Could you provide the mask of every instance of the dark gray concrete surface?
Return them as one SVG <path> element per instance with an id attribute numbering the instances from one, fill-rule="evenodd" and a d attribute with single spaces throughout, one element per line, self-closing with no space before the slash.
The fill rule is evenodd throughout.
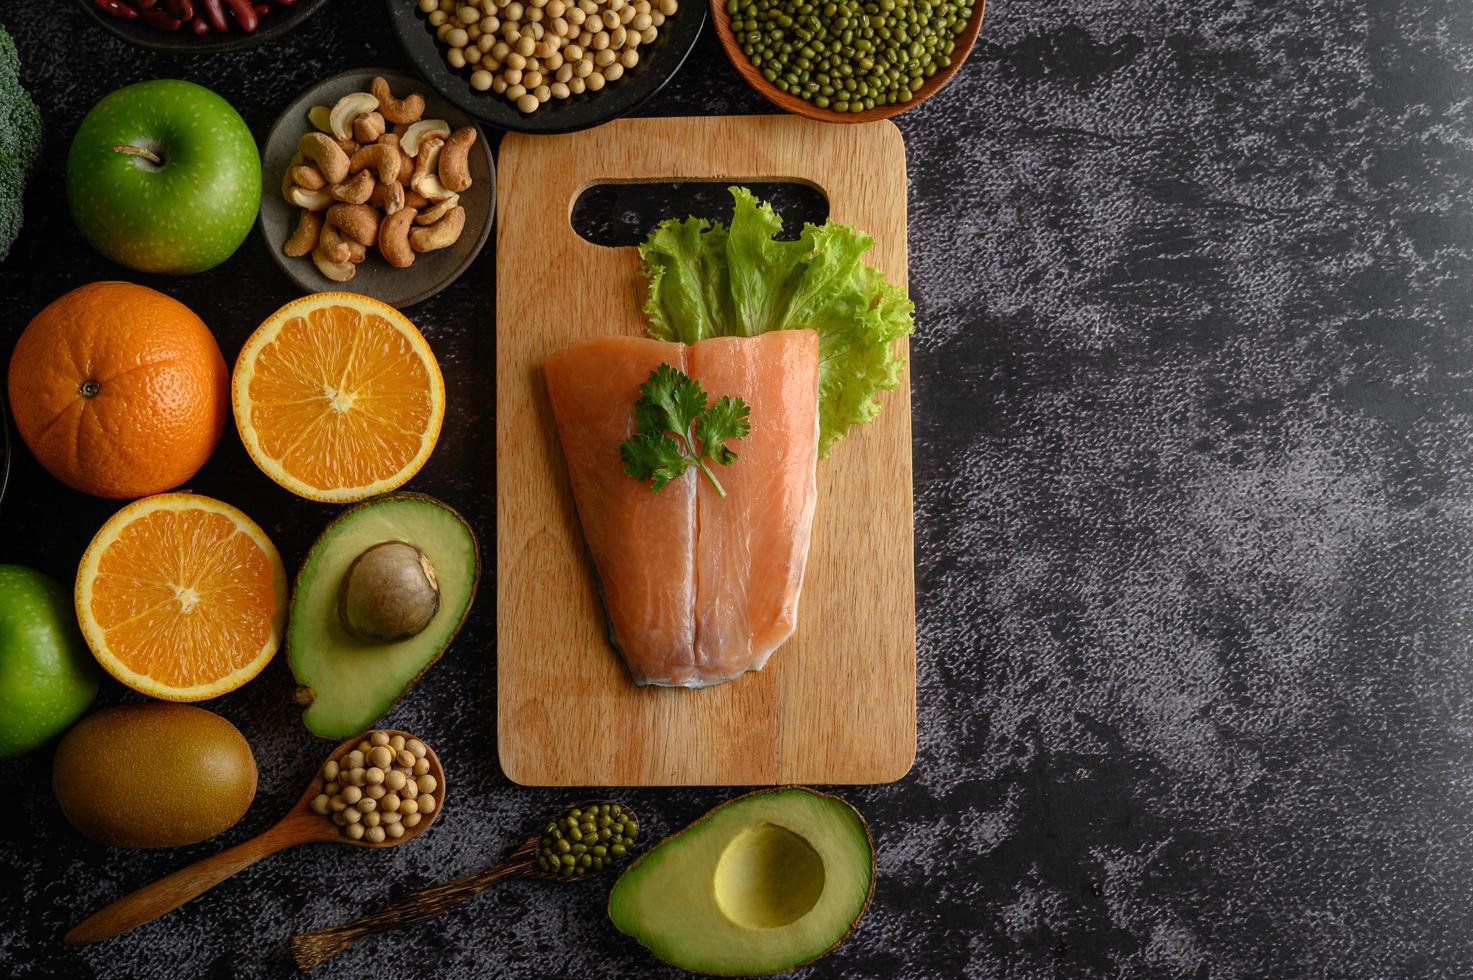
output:
<path id="1" fill-rule="evenodd" d="M 850 941 L 806 977 L 1455 977 L 1473 974 L 1470 579 L 1473 575 L 1473 339 L 1469 325 L 1473 216 L 1473 6 L 1458 0 L 995 0 L 975 54 L 946 92 L 900 120 L 909 150 L 920 651 L 920 748 L 914 772 L 896 785 L 840 790 L 870 818 L 880 850 L 880 880 L 870 914 Z M 300 728 L 283 658 L 247 687 L 211 705 L 239 725 L 257 749 L 262 789 L 249 815 L 219 840 L 171 852 L 123 852 L 88 844 L 63 821 L 48 791 L 49 751 L 0 766 L 5 798 L 0 863 L 0 974 L 23 977 L 264 977 L 290 974 L 285 937 L 375 908 L 403 890 L 488 866 L 534 815 L 571 797 L 507 784 L 494 753 L 494 597 L 489 578 L 460 642 L 390 718 L 441 747 L 455 793 L 442 823 L 419 845 L 377 854 L 324 846 L 276 857 L 168 918 L 111 943 L 78 951 L 58 943 L 68 924 L 128 890 L 265 827 L 293 800 L 326 746 Z M 60 174 L 67 141 L 88 106 L 117 85 L 158 75 L 192 78 L 230 98 L 260 136 L 287 99 L 332 70 L 403 61 L 374 1 L 340 0 L 286 41 L 237 55 L 174 60 L 107 39 L 67 2 L 1 4 L 50 127 L 19 250 L 0 269 L 4 351 L 45 301 L 86 280 L 128 275 L 90 252 L 64 215 Z M 323 977 L 628 977 L 665 975 L 603 916 L 604 888 L 508 884 L 434 925 L 356 948 L 319 972 Z M 490 248 L 457 285 L 412 312 L 440 355 L 452 393 L 446 432 L 416 487 L 454 502 L 493 540 L 492 345 L 494 257 Z M 41 566 L 64 580 L 111 505 L 62 490 L 21 451 L 0 522 L 0 560 Z M 141 278 L 193 305 L 217 332 L 227 357 L 290 291 L 255 238 L 222 268 L 192 279 Z M 276 490 L 229 437 L 193 486 L 240 504 L 269 530 L 292 567 L 331 512 Z M 765 112 L 707 38 L 647 114 Z M 678 828 L 729 792 L 625 791 L 652 836 Z"/>

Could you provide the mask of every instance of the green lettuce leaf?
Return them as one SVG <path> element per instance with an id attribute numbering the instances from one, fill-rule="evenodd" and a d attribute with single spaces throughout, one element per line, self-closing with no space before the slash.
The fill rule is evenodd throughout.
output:
<path id="1" fill-rule="evenodd" d="M 753 336 L 777 329 L 814 329 L 820 338 L 819 396 L 820 456 L 825 456 L 853 425 L 871 421 L 880 412 L 879 392 L 897 388 L 903 363 L 892 342 L 913 332 L 913 305 L 903 291 L 861 260 L 874 241 L 854 228 L 829 221 L 822 226 L 805 225 L 798 241 L 777 241 L 782 222 L 774 210 L 743 187 L 732 187 L 735 209 L 730 227 L 697 218 L 673 219 L 661 223 L 639 249 L 649 290 L 645 308 L 652 338 L 691 344 L 715 336 Z"/>

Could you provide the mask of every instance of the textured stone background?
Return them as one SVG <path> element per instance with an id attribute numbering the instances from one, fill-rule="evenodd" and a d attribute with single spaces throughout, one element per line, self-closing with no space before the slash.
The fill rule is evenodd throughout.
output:
<path id="1" fill-rule="evenodd" d="M 842 791 L 871 818 L 882 856 L 876 902 L 854 940 L 805 975 L 861 978 L 1463 976 L 1473 973 L 1470 578 L 1473 567 L 1473 342 L 1468 331 L 1473 165 L 1473 7 L 1462 0 L 996 0 L 975 54 L 946 93 L 901 119 L 910 154 L 920 652 L 920 749 L 914 772 L 896 785 Z M 49 754 L 1 765 L 6 815 L 0 852 L 0 974 L 31 977 L 284 977 L 289 932 L 336 923 L 412 887 L 487 866 L 535 814 L 569 795 L 509 786 L 494 762 L 493 599 L 486 590 L 460 643 L 391 718 L 442 747 L 456 793 L 441 825 L 420 845 L 382 853 L 314 847 L 269 861 L 167 919 L 100 947 L 67 951 L 57 941 L 70 921 L 166 871 L 264 828 L 292 801 L 323 750 L 296 722 L 285 662 L 217 704 L 257 748 L 262 788 L 252 812 L 220 841 L 162 854 L 111 851 L 86 843 L 61 819 L 47 790 Z M 260 136 L 284 101 L 330 70 L 403 61 L 370 0 L 340 0 L 285 42 L 231 57 L 156 58 L 107 39 L 67 3 L 4 4 L 51 131 L 19 253 L 0 269 L 5 350 L 43 302 L 86 280 L 126 274 L 91 254 L 65 219 L 58 175 L 68 137 L 90 104 L 118 84 L 163 75 L 200 80 L 233 100 Z M 662 974 L 602 916 L 603 887 L 564 888 L 504 886 L 434 925 L 355 949 L 321 971 L 322 977 L 624 977 Z M 456 503 L 492 538 L 492 256 L 489 250 L 454 288 L 413 311 L 446 365 L 454 409 L 435 458 L 414 485 Z M 42 566 L 65 580 L 110 505 L 64 492 L 21 453 L 3 513 L 0 559 Z M 200 310 L 232 358 L 250 328 L 291 294 L 254 238 L 224 267 L 198 279 L 150 281 Z M 293 566 L 329 512 L 275 490 L 229 438 L 194 486 L 238 502 L 267 527 Z M 648 114 L 764 111 L 707 38 Z M 626 792 L 654 835 L 680 827 L 727 792 Z"/>

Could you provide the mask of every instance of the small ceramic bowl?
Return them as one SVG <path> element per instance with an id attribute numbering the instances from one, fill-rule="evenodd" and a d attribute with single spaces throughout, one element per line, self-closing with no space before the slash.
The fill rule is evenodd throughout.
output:
<path id="1" fill-rule="evenodd" d="M 421 80 L 385 69 L 357 69 L 332 76 L 307 90 L 287 107 L 272 126 L 263 151 L 263 195 L 257 226 L 275 263 L 304 293 L 340 289 L 371 296 L 401 309 L 430 298 L 458 278 L 479 254 L 491 232 L 495 197 L 495 171 L 491 152 L 484 133 L 471 118 L 436 94 Z M 478 136 L 469 157 L 472 186 L 460 195 L 459 203 L 466 211 L 465 227 L 458 241 L 448 248 L 418 255 L 411 266 L 401 269 L 390 266 L 374 247 L 349 281 L 338 284 L 322 276 L 310 256 L 289 257 L 281 249 L 298 225 L 300 210 L 281 198 L 280 182 L 302 135 L 313 129 L 307 111 L 314 105 L 330 105 L 351 92 L 368 91 L 375 76 L 384 76 L 397 98 L 419 91 L 426 97 L 425 119 L 445 119 L 453 130 L 468 126 L 477 128 Z"/>
<path id="2" fill-rule="evenodd" d="M 655 95 L 679 70 L 695 44 L 706 19 L 705 0 L 681 0 L 677 12 L 666 21 L 653 44 L 639 46 L 640 63 L 598 93 L 588 92 L 562 100 L 551 100 L 529 115 L 521 112 L 507 99 L 490 91 L 477 91 L 470 86 L 468 70 L 453 71 L 445 60 L 445 49 L 413 0 L 388 0 L 388 12 L 409 61 L 442 95 L 474 117 L 499 128 L 518 132 L 556 134 L 587 129 L 629 113 Z"/>
<path id="3" fill-rule="evenodd" d="M 908 102 L 878 106 L 858 113 L 840 112 L 823 108 L 797 96 L 784 92 L 768 81 L 750 61 L 734 35 L 726 9 L 726 0 L 709 0 L 712 19 L 719 40 L 733 66 L 748 84 L 770 102 L 786 111 L 822 121 L 840 123 L 860 123 L 889 118 L 914 108 L 934 95 L 948 84 L 967 58 L 976 40 L 984 17 L 986 0 L 976 0 L 972 15 L 962 32 L 956 36 L 951 64 L 927 79 Z"/>
<path id="4" fill-rule="evenodd" d="M 251 33 L 235 30 L 224 33 L 213 32 L 197 36 L 187 26 L 177 31 L 169 31 L 154 27 L 141 20 L 126 20 L 115 17 L 99 8 L 95 0 L 77 0 L 97 23 L 115 36 L 143 48 L 163 52 L 193 54 L 242 50 L 282 36 L 294 29 L 325 5 L 326 0 L 299 0 L 291 7 L 275 7 L 261 22 L 257 30 Z M 195 0 L 196 11 L 201 7 L 199 0 Z"/>

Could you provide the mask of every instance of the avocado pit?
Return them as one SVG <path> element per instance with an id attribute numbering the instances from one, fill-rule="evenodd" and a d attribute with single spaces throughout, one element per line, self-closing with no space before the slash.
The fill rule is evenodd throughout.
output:
<path id="1" fill-rule="evenodd" d="M 354 559 L 341 580 L 338 598 L 338 616 L 345 630 L 357 639 L 370 643 L 390 643 L 416 636 L 427 627 L 439 610 L 440 594 L 437 574 L 431 561 L 418 547 L 403 541 L 384 541 L 367 548 Z"/>

